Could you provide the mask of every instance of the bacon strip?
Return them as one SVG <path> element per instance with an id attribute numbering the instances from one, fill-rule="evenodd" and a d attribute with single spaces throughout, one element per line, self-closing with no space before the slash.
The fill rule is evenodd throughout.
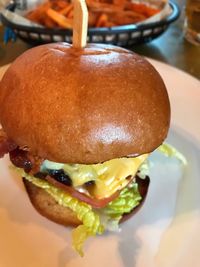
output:
<path id="1" fill-rule="evenodd" d="M 18 147 L 17 148 L 9 152 L 11 162 L 17 167 L 22 168 L 28 173 L 32 175 L 40 171 L 40 166 L 43 160 L 43 159 L 36 156 L 31 155 L 31 154 L 29 151 L 23 150 Z"/>
<path id="2" fill-rule="evenodd" d="M 10 159 L 13 164 L 14 165 L 19 168 L 23 168 L 26 172 L 30 172 L 30 171 L 32 168 L 32 163 L 28 156 L 28 151 L 24 151 L 19 149 L 19 148 L 14 149 L 16 150 L 10 151 L 9 156 L 10 154 Z"/>
<path id="3" fill-rule="evenodd" d="M 3 130 L 4 129 L 0 129 L 0 158 L 4 157 L 4 155 L 8 153 L 17 147 L 17 146 L 14 142 L 9 139 L 8 138 Z"/>
<path id="4" fill-rule="evenodd" d="M 91 205 L 92 207 L 97 208 L 102 208 L 104 207 L 110 202 L 114 199 L 118 197 L 120 193 L 120 191 L 115 192 L 113 195 L 107 198 L 101 199 L 97 199 L 90 197 L 83 193 L 81 193 L 72 187 L 68 186 L 57 181 L 53 178 L 50 176 L 46 176 L 45 179 L 46 180 L 50 183 L 56 187 L 61 189 L 65 191 L 71 195 L 72 196 L 78 199 Z"/>

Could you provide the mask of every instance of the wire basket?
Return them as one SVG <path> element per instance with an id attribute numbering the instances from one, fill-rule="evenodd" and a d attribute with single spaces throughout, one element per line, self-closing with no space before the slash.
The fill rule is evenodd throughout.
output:
<path id="1" fill-rule="evenodd" d="M 180 12 L 178 5 L 170 1 L 169 3 L 172 11 L 166 18 L 160 21 L 141 25 L 130 24 L 130 25 L 117 26 L 108 28 L 107 27 L 97 28 L 88 28 L 88 36 L 87 43 L 103 43 L 116 45 L 125 47 L 129 47 L 138 44 L 149 42 L 156 38 L 165 32 L 169 25 L 179 18 Z M 62 42 L 62 41 L 70 43 L 72 42 L 72 31 L 67 29 L 52 28 L 29 26 L 14 23 L 10 21 L 1 13 L 1 20 L 4 26 L 11 28 L 19 38 L 28 43 L 32 45 L 36 45 L 53 42 Z M 8 6 L 9 11 L 15 12 L 16 4 L 13 3 Z"/>

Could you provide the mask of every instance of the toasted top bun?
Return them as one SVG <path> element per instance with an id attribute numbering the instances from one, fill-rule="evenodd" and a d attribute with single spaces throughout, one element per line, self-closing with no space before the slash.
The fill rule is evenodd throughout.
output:
<path id="1" fill-rule="evenodd" d="M 39 46 L 29 50 L 16 59 L 5 74 L 0 85 L 0 121 L 8 136 L 18 145 L 28 147 L 33 154 L 56 162 L 71 163 L 95 163 L 129 155 L 138 155 L 152 151 L 161 144 L 167 135 L 170 119 L 170 106 L 166 88 L 159 74 L 148 61 L 128 50 L 113 46 L 92 44 L 83 49 L 77 49 L 66 43 Z"/>

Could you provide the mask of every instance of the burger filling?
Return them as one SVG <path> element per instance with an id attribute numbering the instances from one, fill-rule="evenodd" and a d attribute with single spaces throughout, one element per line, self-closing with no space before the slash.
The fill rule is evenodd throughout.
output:
<path id="1" fill-rule="evenodd" d="M 84 242 L 89 236 L 103 233 L 106 229 L 113 230 L 117 230 L 119 222 L 124 214 L 129 213 L 142 202 L 142 197 L 139 191 L 137 179 L 145 178 L 148 173 L 147 154 L 132 158 L 124 158 L 114 159 L 98 164 L 84 165 L 86 164 L 68 164 L 58 163 L 32 156 L 26 149 L 17 148 L 9 152 L 11 161 L 17 168 L 20 175 L 35 185 L 43 189 L 48 193 L 61 205 L 69 208 L 75 212 L 78 218 L 83 224 L 73 230 L 73 247 L 78 251 L 80 255 L 83 255 L 82 247 Z"/>
<path id="2" fill-rule="evenodd" d="M 142 179 L 137 176 L 133 179 L 122 189 L 121 189 L 121 185 L 117 188 L 121 190 L 119 193 L 117 197 L 105 205 L 101 208 L 94 208 L 92 205 L 80 200 L 80 198 L 75 197 L 67 191 L 54 185 L 43 177 L 39 178 L 32 175 L 28 173 L 22 168 L 16 168 L 20 175 L 35 185 L 45 190 L 49 194 L 61 205 L 65 207 L 69 208 L 76 213 L 77 217 L 82 223 L 82 225 L 80 225 L 72 231 L 72 240 L 73 248 L 81 255 L 83 255 L 83 243 L 89 236 L 93 236 L 98 234 L 102 234 L 106 229 L 115 231 L 119 229 L 118 226 L 121 219 L 124 214 L 129 213 L 136 207 L 139 205 L 142 200 L 142 197 L 139 191 L 137 180 Z M 141 167 L 141 172 L 144 176 L 144 171 Z M 48 165 L 48 170 L 52 170 Z M 44 169 L 43 163 L 41 169 Z M 44 173 L 46 176 L 46 168 Z M 126 176 L 125 178 L 120 180 L 126 180 Z M 96 180 L 100 178 L 97 176 Z M 72 182 L 73 184 L 73 177 Z"/>
<path id="3" fill-rule="evenodd" d="M 20 175 L 36 186 L 43 189 L 55 199 L 58 204 L 71 209 L 82 223 L 77 228 L 73 230 L 72 236 L 74 249 L 78 251 L 80 255 L 83 255 L 82 247 L 85 240 L 90 236 L 101 234 L 107 229 L 112 230 L 116 230 L 120 221 L 124 215 L 129 213 L 142 202 L 147 191 L 149 182 L 148 173 L 148 160 L 147 162 L 148 153 L 134 158 L 124 158 L 114 159 L 98 164 L 84 165 L 86 164 L 67 164 L 54 162 L 34 156 L 28 151 L 26 147 L 20 148 L 15 145 L 12 141 L 7 139 L 6 136 L 1 134 L 4 131 L 0 131 L 0 157 L 9 152 L 11 161 Z M 176 149 L 169 145 L 163 144 L 157 149 L 167 156 L 175 156 L 185 164 L 186 160 Z"/>
<path id="4" fill-rule="evenodd" d="M 73 186 L 76 190 L 86 194 L 94 198 L 99 199 L 108 198 L 116 192 L 121 190 L 129 184 L 131 178 L 134 177 L 142 163 L 146 160 L 148 155 L 147 154 L 132 158 L 126 158 L 114 159 L 98 164 L 87 165 L 83 164 L 66 164 L 56 163 L 45 159 L 41 166 L 41 172 L 50 174 L 51 175 L 59 177 L 59 171 L 60 173 L 60 177 L 64 179 L 67 184 Z"/>

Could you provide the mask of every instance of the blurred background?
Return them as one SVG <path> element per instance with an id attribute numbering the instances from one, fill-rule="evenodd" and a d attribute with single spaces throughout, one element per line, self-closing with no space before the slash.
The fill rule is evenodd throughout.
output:
<path id="1" fill-rule="evenodd" d="M 176 20 L 169 25 L 165 32 L 158 37 L 146 43 L 136 43 L 128 46 L 128 48 L 144 56 L 152 58 L 163 62 L 173 66 L 182 70 L 186 72 L 199 79 L 200 79 L 200 44 L 193 44 L 187 41 L 184 37 L 184 27 L 186 12 L 185 13 L 186 0 L 174 0 L 173 2 L 178 5 L 180 14 Z M 23 52 L 32 46 L 32 45 L 17 38 L 12 40 L 5 40 L 5 28 L 1 23 L 0 28 L 0 67 L 11 62 L 18 56 Z M 0 0 L 0 7 L 1 9 L 10 2 L 5 0 Z M 200 27 L 200 15 L 198 15 L 198 23 Z M 200 0 L 195 0 L 199 5 Z"/>

